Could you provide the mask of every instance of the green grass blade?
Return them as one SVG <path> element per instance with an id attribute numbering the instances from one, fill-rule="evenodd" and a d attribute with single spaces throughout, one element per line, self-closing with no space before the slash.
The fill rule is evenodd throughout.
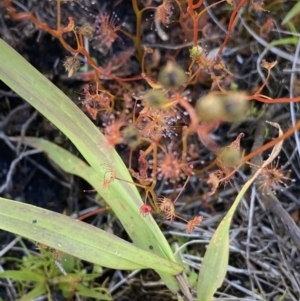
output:
<path id="1" fill-rule="evenodd" d="M 46 245 L 59 251 L 70 254 L 79 258 L 93 263 L 102 266 L 115 269 L 123 269 L 128 270 L 135 269 L 152 268 L 164 272 L 175 275 L 182 271 L 182 267 L 176 263 L 139 248 L 113 235 L 88 224 L 73 219 L 64 215 L 30 205 L 2 198 L 0 198 L 0 207 L 5 209 L 0 212 L 0 229 L 6 230 Z"/>
<path id="2" fill-rule="evenodd" d="M 30 301 L 34 300 L 39 297 L 46 293 L 47 292 L 47 288 L 45 283 L 39 283 L 28 293 L 27 294 L 22 296 L 19 300 L 20 301 Z"/>
<path id="3" fill-rule="evenodd" d="M 111 149 L 107 149 L 106 141 L 101 133 L 83 113 L 80 109 L 69 100 L 67 96 L 56 87 L 2 40 L 0 38 L 0 79 L 26 100 L 41 113 L 44 115 L 66 135 L 70 139 L 92 167 L 103 180 L 107 170 L 107 163 L 111 164 L 115 170 L 118 177 L 132 182 L 132 180 L 124 164 L 115 151 Z M 156 223 L 151 216 L 145 218 L 140 215 L 139 209 L 142 204 L 142 201 L 135 186 L 127 183 L 115 180 L 110 184 L 108 189 L 103 190 L 99 192 L 105 200 L 109 200 L 117 202 L 122 201 L 121 207 L 115 212 L 128 234 L 136 245 L 146 250 L 150 250 L 156 254 L 175 261 L 172 250 Z M 176 279 L 164 274 L 159 274 L 163 279 L 170 289 L 174 292 L 178 291 L 179 287 Z M 101 181 L 96 187 L 101 187 L 102 183 Z"/>
<path id="4" fill-rule="evenodd" d="M 43 276 L 37 273 L 29 271 L 21 270 L 17 271 L 15 270 L 7 270 L 3 272 L 0 272 L 0 278 L 9 278 L 14 281 L 32 281 L 39 282 L 43 283 L 46 282 L 46 278 Z"/>
<path id="5" fill-rule="evenodd" d="M 288 38 L 284 38 L 277 40 L 272 41 L 268 46 L 268 48 L 275 46 L 287 45 L 291 44 L 293 45 L 297 45 L 298 41 L 298 37 L 286 37 Z"/>
<path id="6" fill-rule="evenodd" d="M 66 150 L 55 144 L 46 140 L 39 138 L 29 137 L 25 137 L 22 141 L 36 148 L 43 150 L 46 154 L 50 160 L 51 160 L 58 166 L 66 172 L 72 174 L 76 175 L 82 178 L 95 187 L 101 180 L 100 176 L 89 166 L 84 162 Z M 123 200 L 120 198 L 116 199 L 107 199 L 107 204 L 112 208 L 114 212 L 120 212 L 120 214 L 126 212 L 126 208 L 124 208 Z M 167 277 L 164 281 L 168 281 L 172 278 Z M 141 217 L 147 221 L 148 217 Z M 151 250 L 151 246 L 149 244 L 149 250 Z M 135 221 L 134 220 L 134 216 L 130 217 Z M 138 215 L 141 216 L 141 214 Z"/>
<path id="7" fill-rule="evenodd" d="M 33 300 L 36 298 L 46 293 L 47 290 L 46 285 L 46 278 L 36 273 L 28 271 L 19 271 L 9 270 L 0 273 L 0 279 L 3 278 L 8 278 L 12 280 L 13 281 L 24 281 L 29 282 L 33 281 L 38 282 L 30 292 L 25 295 L 24 295 L 18 300 L 29 301 Z"/>
<path id="8" fill-rule="evenodd" d="M 48 158 L 52 161 L 64 171 L 66 172 L 80 177 L 89 183 L 92 187 L 97 187 L 102 180 L 102 177 L 92 168 L 82 160 L 63 148 L 51 142 L 41 138 L 29 137 L 24 137 L 23 142 L 35 148 L 42 150 L 46 154 Z M 111 199 L 107 198 L 106 203 L 111 207 L 114 212 L 122 211 L 126 213 L 126 208 L 123 208 L 123 201 L 121 198 L 115 199 Z M 102 194 L 107 190 L 111 188 L 100 188 L 99 193 Z M 147 218 L 143 217 L 144 221 Z"/>
<path id="9" fill-rule="evenodd" d="M 300 2 L 299 0 L 287 14 L 284 18 L 281 24 L 284 25 L 289 22 L 289 21 L 299 13 L 300 13 Z"/>
<path id="10" fill-rule="evenodd" d="M 277 157 L 281 150 L 283 142 L 283 140 L 277 143 L 273 148 L 269 158 L 263 162 L 261 166 L 251 178 L 251 179 L 246 182 L 238 194 L 233 204 L 228 212 L 221 222 L 213 236 L 208 246 L 200 271 L 197 288 L 197 301 L 211 301 L 215 292 L 223 283 L 226 273 L 228 264 L 229 252 L 229 229 L 234 214 L 242 198 L 246 192 L 261 172 L 264 167 L 272 163 L 275 158 Z M 267 121 L 266 122 L 279 130 L 279 136 L 283 135 L 282 129 L 278 123 Z"/>
<path id="11" fill-rule="evenodd" d="M 85 297 L 94 298 L 97 300 L 113 300 L 111 296 L 107 293 L 99 291 L 99 289 L 95 288 L 89 288 L 84 286 L 80 284 L 75 284 L 75 286 L 77 293 L 81 296 Z"/>
<path id="12" fill-rule="evenodd" d="M 198 280 L 197 291 L 197 301 L 211 301 L 215 292 L 223 283 L 226 273 L 228 264 L 229 252 L 229 230 L 232 218 L 243 196 L 261 172 L 263 168 L 272 163 L 275 158 L 277 157 L 281 150 L 283 142 L 283 140 L 277 143 L 273 148 L 269 158 L 265 161 L 263 163 L 253 176 L 245 184 L 241 189 L 228 212 L 221 222 L 218 228 L 214 234 L 209 244 L 202 263 Z M 278 123 L 275 122 L 265 121 L 279 130 L 279 136 L 283 135 L 282 129 Z"/>
<path id="13" fill-rule="evenodd" d="M 233 204 L 228 212 L 219 225 L 212 238 L 209 244 L 204 257 L 201 267 L 198 280 L 197 289 L 197 301 L 211 301 L 215 292 L 222 284 L 226 275 L 229 257 L 229 231 L 231 222 L 234 214 L 243 196 L 247 190 L 252 184 L 259 173 L 257 172 L 250 180 L 246 182 L 237 196 Z"/>

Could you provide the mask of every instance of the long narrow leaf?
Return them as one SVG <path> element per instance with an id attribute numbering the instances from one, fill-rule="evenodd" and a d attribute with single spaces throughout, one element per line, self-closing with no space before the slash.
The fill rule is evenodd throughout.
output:
<path id="1" fill-rule="evenodd" d="M 52 161 L 66 172 L 72 174 L 76 175 L 82 178 L 88 182 L 93 186 L 96 186 L 99 182 L 101 180 L 98 174 L 89 166 L 84 162 L 66 150 L 49 141 L 40 138 L 27 137 L 23 138 L 23 142 L 44 151 L 48 157 Z M 117 198 L 114 202 L 116 206 L 123 208 L 122 200 Z M 150 256 L 149 258 L 150 262 L 151 260 Z"/>
<path id="2" fill-rule="evenodd" d="M 115 236 L 88 224 L 54 212 L 23 203 L 2 198 L 0 198 L 0 207 L 5 209 L 0 211 L 0 228 L 39 242 L 62 252 L 70 254 L 79 258 L 101 266 L 117 269 L 123 269 L 128 270 L 135 269 L 152 268 L 167 273 L 176 275 L 182 271 L 181 266 L 175 263 L 139 248 Z"/>
<path id="3" fill-rule="evenodd" d="M 30 301 L 34 300 L 42 295 L 46 293 L 46 287 L 45 283 L 39 283 L 29 292 L 25 295 L 24 295 L 18 300 L 21 301 Z"/>
<path id="4" fill-rule="evenodd" d="M 242 198 L 251 185 L 259 175 L 264 167 L 271 163 L 278 155 L 282 147 L 283 141 L 281 141 L 275 145 L 269 157 L 250 179 L 244 185 L 238 194 L 233 204 L 228 212 L 219 225 L 212 238 L 209 244 L 203 260 L 198 280 L 197 289 L 197 301 L 211 301 L 215 292 L 222 284 L 226 275 L 229 257 L 229 231 L 231 222 L 234 214 Z M 279 137 L 283 134 L 279 124 L 266 121 L 279 130 Z"/>
<path id="5" fill-rule="evenodd" d="M 284 25 L 290 21 L 290 20 L 298 14 L 300 13 L 300 3 L 299 0 L 287 14 L 284 18 L 281 24 Z"/>
<path id="6" fill-rule="evenodd" d="M 9 278 L 16 281 L 33 281 L 42 283 L 46 282 L 46 278 L 43 276 L 37 273 L 29 271 L 11 270 L 5 270 L 7 271 L 0 272 L 0 278 Z"/>
<path id="7" fill-rule="evenodd" d="M 58 89 L 9 46 L 4 41 L 0 39 L 0 78 L 17 93 L 25 99 L 54 124 L 71 140 L 94 170 L 99 174 L 100 178 L 104 179 L 105 174 L 108 174 L 107 165 L 109 162 L 110 167 L 115 170 L 117 177 L 130 181 L 132 180 L 123 162 L 114 150 L 108 148 L 105 138 L 86 116 Z M 175 261 L 172 251 L 164 236 L 151 216 L 146 219 L 140 215 L 139 208 L 143 204 L 137 190 L 133 185 L 123 182 L 114 180 L 110 185 L 108 189 L 104 189 L 99 192 L 109 204 L 120 220 L 129 235 L 136 245 L 146 250 L 149 250 L 161 256 Z M 180 290 L 176 279 L 165 274 L 160 274 L 164 281 L 173 292 Z M 122 201 L 122 206 L 118 206 L 121 199 Z M 103 181 L 96 186 L 101 186 Z"/>
<path id="8" fill-rule="evenodd" d="M 212 238 L 210 242 L 206 251 L 205 256 L 202 263 L 198 280 L 197 291 L 197 301 L 211 301 L 215 292 L 222 284 L 226 275 L 229 257 L 229 230 L 233 215 L 243 196 L 255 179 L 255 176 L 245 184 L 236 198 L 233 204 L 228 212 L 219 225 Z"/>

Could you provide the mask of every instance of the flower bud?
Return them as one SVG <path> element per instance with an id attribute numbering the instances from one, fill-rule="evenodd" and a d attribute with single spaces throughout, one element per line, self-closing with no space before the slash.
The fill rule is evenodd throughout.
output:
<path id="1" fill-rule="evenodd" d="M 168 61 L 166 65 L 160 72 L 158 76 L 158 80 L 160 84 L 162 84 L 163 87 L 167 89 L 170 88 L 177 88 L 183 85 L 187 80 L 187 76 L 184 70 L 177 64 L 172 61 Z"/>
<path id="2" fill-rule="evenodd" d="M 125 144 L 126 143 L 129 147 L 133 148 L 137 147 L 141 142 L 141 136 L 137 128 L 135 127 L 131 124 L 127 125 L 122 131 L 122 136 Z"/>
<path id="3" fill-rule="evenodd" d="M 199 99 L 196 105 L 196 110 L 197 114 L 201 121 L 211 122 L 212 121 L 219 120 L 229 122 L 235 122 L 243 120 L 246 116 L 249 108 L 249 104 L 244 93 L 238 92 L 229 92 L 226 94 L 219 94 L 211 93 Z"/>
<path id="4" fill-rule="evenodd" d="M 162 90 L 158 89 L 154 89 L 152 90 L 148 90 L 144 96 L 143 98 L 144 104 L 151 108 L 158 109 L 163 109 L 167 102 L 167 99 L 165 95 Z"/>

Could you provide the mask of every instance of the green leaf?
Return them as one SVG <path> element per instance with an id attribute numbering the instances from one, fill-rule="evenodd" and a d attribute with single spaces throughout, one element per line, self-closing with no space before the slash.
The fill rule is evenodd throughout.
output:
<path id="1" fill-rule="evenodd" d="M 282 22 L 281 25 L 285 25 L 287 23 L 294 17 L 299 13 L 300 13 L 300 1 L 298 1 L 288 13 L 287 13 Z"/>
<path id="2" fill-rule="evenodd" d="M 27 281 L 44 282 L 46 281 L 45 277 L 39 274 L 34 272 L 21 270 L 20 271 L 10 270 L 6 270 L 8 271 L 0 272 L 0 278 L 9 278 L 15 281 Z"/>
<path id="3" fill-rule="evenodd" d="M 88 288 L 80 284 L 76 284 L 75 287 L 77 291 L 77 292 L 80 296 L 94 298 L 98 300 L 113 300 L 112 298 L 108 292 L 105 292 L 103 288 Z"/>
<path id="4" fill-rule="evenodd" d="M 116 175 L 120 178 L 130 181 L 132 180 L 126 167 L 121 159 L 113 148 L 109 147 L 105 138 L 99 130 L 75 104 L 62 92 L 2 40 L 0 40 L 0 79 L 2 80 L 18 94 L 25 99 L 62 131 L 74 144 L 92 167 L 99 175 L 101 180 L 96 187 L 102 187 L 104 179 L 110 168 L 115 169 Z M 130 236 L 137 245 L 141 245 L 148 250 L 151 243 L 154 251 L 173 259 L 173 253 L 165 238 L 158 227 L 154 220 L 150 217 L 146 219 L 140 215 L 139 208 L 143 203 L 135 186 L 121 181 L 113 181 L 106 189 L 102 189 L 98 192 L 106 199 L 115 200 L 122 199 L 123 212 L 118 217 Z M 134 224 L 132 221 L 130 215 L 135 217 Z"/>
<path id="5" fill-rule="evenodd" d="M 75 104 L 70 101 L 68 97 L 43 76 L 23 58 L 2 40 L 0 38 L 0 79 L 44 115 L 66 135 L 71 140 L 87 161 L 99 176 L 99 184 L 96 188 L 101 187 L 105 176 L 109 170 L 108 168 L 114 169 L 118 177 L 128 181 L 132 180 L 126 167 L 114 149 L 109 147 L 104 137 L 100 132 Z M 158 255 L 169 259 L 175 261 L 172 250 L 158 226 L 151 216 L 145 218 L 140 214 L 139 209 L 143 203 L 135 186 L 125 182 L 113 180 L 106 189 L 103 189 L 99 192 L 105 200 L 109 200 L 116 205 L 112 207 L 128 234 L 135 244 L 145 250 L 149 250 Z M 174 293 L 180 289 L 178 283 L 174 277 L 160 272 L 160 275 L 168 286 Z"/>
<path id="6" fill-rule="evenodd" d="M 248 188 L 249 188 L 259 174 L 261 170 L 260 168 L 253 177 L 245 183 L 236 198 L 233 204 L 228 212 L 219 225 L 212 238 L 209 244 L 204 257 L 201 267 L 198 280 L 197 291 L 197 301 L 211 301 L 215 292 L 222 284 L 226 275 L 229 257 L 229 231 L 231 222 L 234 214 L 240 202 Z"/>
<path id="7" fill-rule="evenodd" d="M 21 301 L 30 301 L 34 300 L 39 297 L 46 293 L 47 292 L 47 288 L 45 283 L 38 283 L 30 292 L 25 295 L 24 295 L 18 300 Z"/>
<path id="8" fill-rule="evenodd" d="M 176 263 L 141 249 L 115 236 L 93 226 L 60 214 L 34 206 L 11 200 L 0 198 L 0 207 L 6 209 L 0 212 L 0 228 L 39 242 L 59 251 L 70 254 L 84 260 L 109 268 L 130 270 L 135 269 L 152 268 L 164 272 L 175 275 L 182 271 L 182 267 Z"/>
<path id="9" fill-rule="evenodd" d="M 213 296 L 215 292 L 222 284 L 226 275 L 229 255 L 229 231 L 230 221 L 224 218 L 215 232 L 209 244 L 204 258 L 202 263 L 198 280 L 197 293 L 197 301 L 211 301 Z"/>
<path id="10" fill-rule="evenodd" d="M 297 45 L 298 41 L 298 37 L 286 37 L 288 38 L 284 38 L 277 40 L 272 41 L 269 45 L 268 43 L 268 48 L 275 46 L 285 45 L 292 44 Z"/>
<path id="11" fill-rule="evenodd" d="M 209 244 L 204 258 L 202 264 L 199 275 L 197 289 L 197 301 L 211 301 L 215 292 L 223 283 L 227 270 L 229 255 L 229 231 L 231 222 L 234 214 L 241 200 L 246 192 L 261 172 L 264 167 L 272 163 L 275 158 L 277 157 L 281 150 L 283 142 L 283 140 L 277 143 L 273 148 L 271 153 L 268 159 L 264 161 L 262 165 L 251 178 L 244 185 L 238 194 L 233 204 L 228 212 L 221 222 L 213 236 Z M 283 135 L 282 129 L 278 123 L 267 121 L 266 122 L 279 129 L 279 136 Z"/>

